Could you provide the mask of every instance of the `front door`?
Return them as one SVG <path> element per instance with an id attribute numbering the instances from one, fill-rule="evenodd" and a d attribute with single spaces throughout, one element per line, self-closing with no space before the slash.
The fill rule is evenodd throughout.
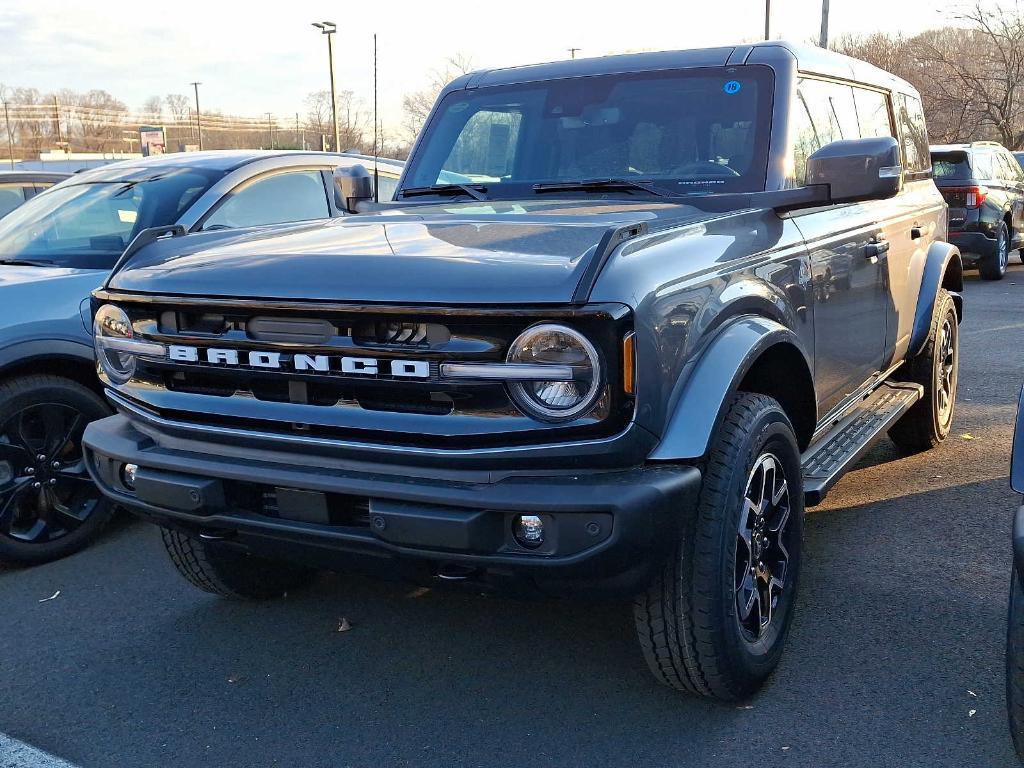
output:
<path id="1" fill-rule="evenodd" d="M 870 202 L 814 210 L 792 217 L 808 244 L 814 299 L 813 306 L 815 377 L 817 383 L 820 415 L 827 414 L 878 372 L 883 362 L 889 295 L 885 281 L 888 243 L 877 203 Z"/>

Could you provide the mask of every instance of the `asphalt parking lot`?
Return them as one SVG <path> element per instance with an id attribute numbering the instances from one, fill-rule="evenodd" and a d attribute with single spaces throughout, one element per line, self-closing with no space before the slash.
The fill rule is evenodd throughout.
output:
<path id="1" fill-rule="evenodd" d="M 966 290 L 958 416 L 953 437 L 936 452 L 902 459 L 885 440 L 808 517 L 806 566 L 796 621 L 782 665 L 766 689 L 742 708 L 696 701 L 657 686 L 647 672 L 634 639 L 629 606 L 615 603 L 530 602 L 435 591 L 326 574 L 312 590 L 266 604 L 234 604 L 193 590 L 172 571 L 153 528 L 127 519 L 114 525 L 97 546 L 67 560 L 34 569 L 0 571 L 0 731 L 81 766 L 598 766 L 1015 766 L 1004 720 L 1003 657 L 1011 516 L 1017 500 L 1006 484 L 1017 392 L 1024 378 L 1024 271 L 1018 263 L 1001 283 L 981 283 L 972 275 Z M 337 632 L 344 617 L 352 630 Z"/>

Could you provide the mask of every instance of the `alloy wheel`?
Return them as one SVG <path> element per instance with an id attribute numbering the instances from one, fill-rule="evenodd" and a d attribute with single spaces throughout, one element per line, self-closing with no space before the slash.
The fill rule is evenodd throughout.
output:
<path id="1" fill-rule="evenodd" d="M 946 425 L 950 420 L 956 393 L 957 351 L 954 341 L 955 335 L 954 320 L 947 316 L 944 320 L 939 334 L 938 345 L 938 352 L 936 362 L 938 369 L 938 379 L 936 388 L 938 399 L 938 419 L 940 425 Z"/>
<path id="2" fill-rule="evenodd" d="M 786 586 L 790 559 L 788 526 L 791 508 L 790 494 L 783 466 L 775 454 L 765 453 L 758 458 L 748 477 L 737 534 L 735 573 L 735 596 L 737 615 L 743 633 L 748 642 L 755 642 L 763 638 L 772 628 L 772 623 Z"/>
<path id="3" fill-rule="evenodd" d="M 72 406 L 54 403 L 39 403 L 20 410 L 0 425 L 0 536 L 27 543 L 47 543 L 63 537 L 83 524 L 101 502 L 102 496 L 87 473 L 82 452 L 81 439 L 88 421 L 82 413 Z"/>

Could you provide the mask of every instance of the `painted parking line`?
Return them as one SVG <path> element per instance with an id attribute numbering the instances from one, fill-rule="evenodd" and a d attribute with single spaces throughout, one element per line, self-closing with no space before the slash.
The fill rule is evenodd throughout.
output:
<path id="1" fill-rule="evenodd" d="M 0 733 L 0 768 L 77 768 L 75 765 Z"/>

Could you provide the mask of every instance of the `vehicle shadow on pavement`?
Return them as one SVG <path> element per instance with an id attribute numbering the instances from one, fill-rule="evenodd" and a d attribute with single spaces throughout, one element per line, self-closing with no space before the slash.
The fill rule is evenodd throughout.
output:
<path id="1" fill-rule="evenodd" d="M 796 620 L 781 667 L 762 693 L 740 707 L 695 700 L 656 685 L 645 667 L 632 632 L 628 604 L 514 600 L 434 591 L 328 573 L 311 589 L 270 603 L 234 603 L 198 593 L 179 580 L 167 563 L 154 528 L 134 525 L 81 558 L 131 550 L 141 578 L 107 603 L 108 623 L 93 626 L 77 612 L 75 594 L 47 604 L 48 631 L 67 639 L 57 670 L 13 632 L 7 661 L 29 665 L 11 679 L 11 706 L 29 723 L 54 702 L 80 696 L 90 707 L 64 719 L 61 754 L 74 758 L 81 749 L 117 756 L 131 743 L 134 765 L 417 765 L 705 765 L 820 766 L 826 732 L 831 765 L 970 766 L 1014 765 L 1003 712 L 1002 661 L 1013 496 L 999 479 L 969 483 L 809 516 L 807 528 L 807 559 Z M 979 509 L 978 499 L 998 500 Z M 343 617 L 351 630 L 337 631 Z"/>

